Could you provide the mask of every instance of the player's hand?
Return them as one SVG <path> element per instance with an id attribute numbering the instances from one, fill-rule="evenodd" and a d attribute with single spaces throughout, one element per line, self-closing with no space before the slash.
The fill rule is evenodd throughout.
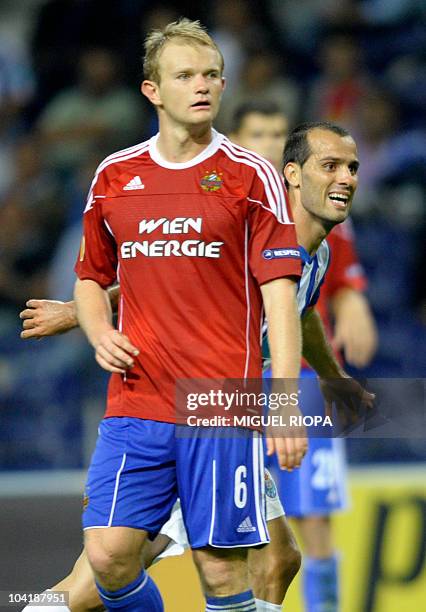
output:
<path id="1" fill-rule="evenodd" d="M 270 425 L 266 433 L 267 454 L 271 455 L 275 452 L 277 456 L 279 467 L 288 471 L 300 467 L 302 460 L 308 449 L 308 440 L 305 426 L 292 423 L 299 423 L 301 419 L 302 415 L 298 405 L 286 405 L 277 410 L 270 409 L 269 415 L 274 415 L 282 419 L 278 426 Z"/>
<path id="2" fill-rule="evenodd" d="M 26 302 L 27 308 L 20 312 L 19 316 L 23 321 L 22 325 L 23 330 L 19 336 L 23 339 L 27 339 L 34 338 L 39 339 L 43 337 L 64 333 L 78 326 L 74 304 L 73 302 L 64 303 L 60 301 L 31 299 Z"/>
<path id="3" fill-rule="evenodd" d="M 101 334 L 95 345 L 96 362 L 104 369 L 110 372 L 124 374 L 126 371 L 134 366 L 134 358 L 139 354 L 139 350 L 129 341 L 128 337 L 117 330 L 111 328 Z"/>
<path id="4" fill-rule="evenodd" d="M 336 379 L 320 379 L 319 382 L 325 403 L 325 414 L 331 418 L 333 417 L 333 406 L 335 407 L 340 426 L 343 430 L 360 422 L 361 417 L 369 410 L 374 408 L 375 394 L 368 391 L 362 387 L 360 383 L 351 377 L 343 377 Z"/>
<path id="5" fill-rule="evenodd" d="M 302 461 L 308 449 L 308 439 L 306 434 L 299 437 L 266 437 L 267 455 L 270 456 L 276 453 L 279 467 L 290 472 L 294 469 L 300 467 Z M 305 428 L 297 428 L 301 430 Z"/>
<path id="6" fill-rule="evenodd" d="M 302 415 L 298 403 L 288 402 L 284 404 L 271 403 L 272 395 L 270 395 L 269 410 L 268 416 L 270 420 L 265 432 L 268 457 L 276 453 L 278 462 L 280 468 L 290 471 L 296 468 L 300 467 L 302 460 L 308 449 L 308 441 L 306 429 L 303 424 Z M 291 389 L 282 388 L 278 379 L 273 381 L 272 389 L 278 394 L 284 390 L 290 396 Z"/>

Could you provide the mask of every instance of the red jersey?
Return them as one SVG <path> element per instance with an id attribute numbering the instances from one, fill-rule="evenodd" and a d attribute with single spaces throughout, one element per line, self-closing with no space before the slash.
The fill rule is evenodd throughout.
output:
<path id="1" fill-rule="evenodd" d="M 346 220 L 345 222 L 335 227 L 327 237 L 327 242 L 331 251 L 330 265 L 323 284 L 317 306 L 327 330 L 330 332 L 331 328 L 329 312 L 329 301 L 337 291 L 343 288 L 351 288 L 357 291 L 364 291 L 367 285 L 367 281 L 362 267 L 358 259 L 355 248 L 352 224 L 350 220 Z"/>
<path id="2" fill-rule="evenodd" d="M 319 313 L 323 322 L 327 336 L 330 341 L 333 336 L 333 332 L 331 320 L 329 303 L 335 293 L 342 288 L 351 288 L 357 291 L 365 291 L 367 284 L 367 280 L 356 253 L 354 241 L 354 234 L 351 220 L 349 218 L 344 222 L 334 227 L 327 237 L 327 242 L 330 249 L 330 263 L 322 285 L 318 300 L 315 306 Z M 309 364 L 303 358 L 302 363 L 302 368 L 310 368 Z M 343 362 L 342 355 L 336 353 L 339 363 Z"/>
<path id="3" fill-rule="evenodd" d="M 286 206 L 282 180 L 269 162 L 257 155 L 233 144 L 223 135 L 213 132 L 212 142 L 198 156 L 185 163 L 172 163 L 161 158 L 156 145 L 158 135 L 144 143 L 109 156 L 99 167 L 92 184 L 84 216 L 84 239 L 76 270 L 79 279 L 92 279 L 105 288 L 119 280 L 121 289 L 119 312 L 119 328 L 140 351 L 133 368 L 124 375 L 111 374 L 106 416 L 129 416 L 169 422 L 174 422 L 175 381 L 180 378 L 256 378 L 261 376 L 261 357 L 260 338 L 262 311 L 260 285 L 276 278 L 301 275 L 301 267 L 294 225 Z"/>
<path id="4" fill-rule="evenodd" d="M 329 339 L 331 339 L 333 335 L 330 312 L 329 302 L 337 291 L 343 288 L 351 288 L 357 291 L 364 291 L 367 285 L 367 280 L 356 253 L 354 241 L 354 235 L 350 218 L 343 223 L 336 226 L 327 237 L 327 241 L 331 252 L 329 268 L 322 287 L 316 307 L 319 312 Z M 339 352 L 336 356 L 341 363 L 343 362 L 342 356 Z M 303 363 L 303 367 L 307 367 L 307 363 Z"/>

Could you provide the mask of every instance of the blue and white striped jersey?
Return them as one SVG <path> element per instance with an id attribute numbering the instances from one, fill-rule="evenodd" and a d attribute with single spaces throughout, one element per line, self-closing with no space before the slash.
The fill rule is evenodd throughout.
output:
<path id="1" fill-rule="evenodd" d="M 311 258 L 303 247 L 299 246 L 302 262 L 302 275 L 298 282 L 297 300 L 299 313 L 302 317 L 307 308 L 315 305 L 318 300 L 321 286 L 324 280 L 330 261 L 330 250 L 326 240 L 323 240 L 315 254 Z"/>
<path id="2" fill-rule="evenodd" d="M 315 305 L 318 300 L 321 286 L 324 280 L 330 261 L 330 249 L 325 239 L 323 240 L 315 254 L 311 258 L 305 249 L 299 245 L 299 249 L 302 262 L 302 275 L 299 280 L 298 285 L 297 297 L 298 311 L 302 318 L 307 308 Z M 262 329 L 263 357 L 269 357 L 269 348 L 267 345 L 267 322 L 265 318 Z"/>

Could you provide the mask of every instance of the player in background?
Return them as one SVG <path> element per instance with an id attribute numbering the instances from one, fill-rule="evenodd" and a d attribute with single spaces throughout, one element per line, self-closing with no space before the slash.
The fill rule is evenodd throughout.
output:
<path id="1" fill-rule="evenodd" d="M 309 440 L 309 448 L 300 470 L 289 473 L 279 473 L 278 485 L 286 514 L 295 521 L 303 550 L 302 576 L 303 594 L 306 612 L 315 612 L 322 609 L 332 612 L 340 611 L 339 570 L 339 553 L 335 547 L 332 528 L 332 515 L 347 508 L 345 444 L 343 438 L 314 438 Z M 362 292 L 366 285 L 366 279 L 355 252 L 353 232 L 350 220 L 332 230 L 327 239 L 331 253 L 330 266 L 316 307 L 321 317 L 337 358 L 342 362 L 339 350 L 343 351 L 347 363 L 359 368 L 367 366 L 374 354 L 377 343 L 376 326 L 366 297 Z M 302 404 L 303 412 L 316 415 L 323 400 L 319 389 L 310 384 L 307 389 Z M 316 377 L 304 360 L 301 372 L 302 378 Z"/>
<path id="2" fill-rule="evenodd" d="M 302 567 L 304 599 L 307 612 L 313 612 L 323 606 L 329 612 L 336 612 L 339 608 L 338 569 L 338 555 L 335 551 L 332 534 L 331 519 L 333 512 L 344 509 L 346 503 L 344 442 L 339 439 L 311 439 L 308 452 L 299 471 L 281 473 L 278 477 L 281 497 L 287 516 L 295 518 L 305 554 Z M 377 347 L 377 331 L 369 305 L 364 293 L 367 283 L 363 270 L 356 255 L 353 232 L 350 219 L 333 229 L 327 237 L 331 253 L 331 263 L 321 291 L 317 307 L 337 356 L 343 351 L 347 364 L 360 368 L 365 367 L 371 360 Z M 242 146 L 253 149 L 279 168 L 282 163 L 281 153 L 287 134 L 287 120 L 278 107 L 269 101 L 262 104 L 248 102 L 236 110 L 233 131 L 230 137 Z M 304 397 L 303 405 L 309 414 L 317 414 L 323 402 L 320 392 L 309 385 L 313 392 L 311 397 Z M 312 373 L 305 361 L 302 370 L 302 376 L 311 377 Z M 302 151 L 305 143 L 299 145 Z"/>
<path id="3" fill-rule="evenodd" d="M 259 378 L 261 365 L 258 337 L 262 308 L 267 312 L 274 376 L 297 384 L 300 362 L 300 325 L 295 298 L 301 268 L 294 229 L 279 178 L 272 166 L 256 155 L 241 150 L 212 129 L 224 86 L 223 59 L 218 48 L 197 22 L 181 20 L 147 36 L 142 91 L 159 113 L 159 133 L 151 140 L 108 157 L 99 167 L 90 190 L 84 217 L 84 235 L 76 269 L 75 298 L 79 322 L 95 351 L 97 363 L 112 374 L 108 394 L 107 410 L 89 470 L 86 488 L 87 504 L 83 517 L 86 550 L 103 604 L 109 610 L 163 610 L 160 593 L 140 563 L 144 543 L 159 532 L 179 495 L 188 536 L 209 610 L 256 610 L 248 580 L 247 548 L 269 542 L 264 514 L 263 455 L 260 434 L 249 430 L 237 438 L 221 437 L 219 431 L 211 438 L 177 436 L 174 395 L 177 378 Z M 297 467 L 306 451 L 306 438 L 280 437 L 268 441 L 269 452 L 277 452 L 280 466 Z M 120 278 L 119 328 L 113 328 L 106 288 Z M 289 249 L 286 259 L 263 256 L 272 249 Z M 244 498 L 236 498 L 237 478 L 244 477 Z"/>
<path id="4" fill-rule="evenodd" d="M 328 354 L 318 319 L 309 307 L 314 302 L 328 264 L 328 246 L 320 240 L 324 235 L 324 231 L 314 225 L 310 215 L 306 215 L 298 197 L 291 186 L 290 191 L 290 200 L 295 216 L 296 226 L 300 241 L 312 255 L 310 263 L 306 260 L 298 296 L 299 310 L 306 313 L 303 320 L 304 334 L 304 351 L 311 353 L 314 346 L 316 365 L 322 376 L 339 376 L 344 375 L 332 356 Z M 279 548 L 269 545 L 261 551 L 252 550 L 250 564 L 253 569 L 252 580 L 256 594 L 264 600 L 258 603 L 257 609 L 264 611 L 281 609 L 277 598 L 267 590 L 277 577 L 282 577 L 286 562 L 285 555 L 277 555 Z M 315 124 L 309 129 L 305 128 L 305 135 L 310 134 L 310 145 L 313 150 L 311 157 L 315 157 L 315 150 L 319 147 L 330 146 L 333 159 L 339 156 L 346 151 L 346 161 L 343 155 L 340 166 L 348 166 L 354 174 L 346 187 L 346 192 L 352 196 L 356 186 L 356 168 L 357 162 L 350 145 L 348 150 L 353 154 L 348 156 L 347 146 L 354 143 L 346 133 L 335 126 L 324 124 Z M 65 330 L 76 325 L 74 306 L 72 302 L 65 305 L 59 302 L 37 301 L 36 308 L 37 316 L 41 317 L 40 324 L 44 326 L 42 335 L 48 335 Z M 84 558 L 80 558 L 69 578 L 53 588 L 59 590 L 70 590 L 73 600 L 80 602 L 80 606 L 74 609 L 87 610 L 92 602 L 88 597 L 93 590 L 90 586 L 90 573 Z M 35 320 L 31 318 L 31 312 L 24 311 L 23 316 L 27 331 L 24 336 L 40 337 L 41 326 L 30 329 Z M 302 200 L 309 200 L 320 182 L 318 175 L 315 183 L 303 188 Z M 349 212 L 349 200 L 346 209 L 338 219 L 343 220 Z M 280 546 L 286 546 L 286 531 L 279 541 Z M 184 545 L 180 535 L 173 534 L 174 540 Z M 331 180 L 328 173 L 321 177 L 322 182 Z M 330 213 L 325 206 L 322 214 L 330 218 Z M 313 275 L 314 277 L 310 292 L 306 291 Z M 320 359 L 322 345 L 326 356 Z M 308 179 L 312 172 L 312 166 L 307 172 Z M 335 174 L 346 171 L 339 168 Z M 61 321 L 61 310 L 65 321 Z M 315 273 L 318 266 L 320 274 Z M 284 580 L 280 586 L 282 592 Z M 337 222 L 333 216 L 333 224 Z M 117 294 L 117 288 L 112 293 Z M 271 544 L 275 544 L 273 537 Z"/>
<path id="5" fill-rule="evenodd" d="M 339 554 L 335 549 L 332 530 L 332 516 L 334 512 L 345 509 L 347 503 L 346 486 L 346 464 L 344 442 L 341 438 L 312 438 L 310 442 L 308 451 L 300 470 L 290 473 L 279 472 L 279 486 L 286 513 L 296 521 L 303 546 L 304 555 L 302 568 L 303 580 L 303 593 L 306 612 L 314 612 L 322 607 L 330 612 L 337 612 L 340 608 L 339 581 Z M 348 364 L 361 369 L 370 363 L 377 346 L 377 330 L 367 299 L 363 293 L 367 284 L 365 275 L 356 255 L 352 225 L 350 220 L 334 228 L 327 238 L 331 253 L 330 267 L 323 285 L 317 306 L 330 340 L 341 363 L 341 350 Z M 313 396 L 304 396 L 303 409 L 309 414 L 317 414 L 323 399 L 321 393 L 309 384 Z M 305 361 L 302 366 L 302 377 L 310 377 L 314 375 Z"/>

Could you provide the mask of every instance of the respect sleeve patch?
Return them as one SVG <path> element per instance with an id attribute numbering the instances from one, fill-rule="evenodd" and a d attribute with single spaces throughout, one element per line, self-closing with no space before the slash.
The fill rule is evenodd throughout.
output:
<path id="1" fill-rule="evenodd" d="M 265 249 L 262 254 L 264 259 L 269 260 L 273 259 L 292 258 L 300 258 L 301 254 L 299 249 L 287 248 L 274 248 L 272 249 Z"/>

